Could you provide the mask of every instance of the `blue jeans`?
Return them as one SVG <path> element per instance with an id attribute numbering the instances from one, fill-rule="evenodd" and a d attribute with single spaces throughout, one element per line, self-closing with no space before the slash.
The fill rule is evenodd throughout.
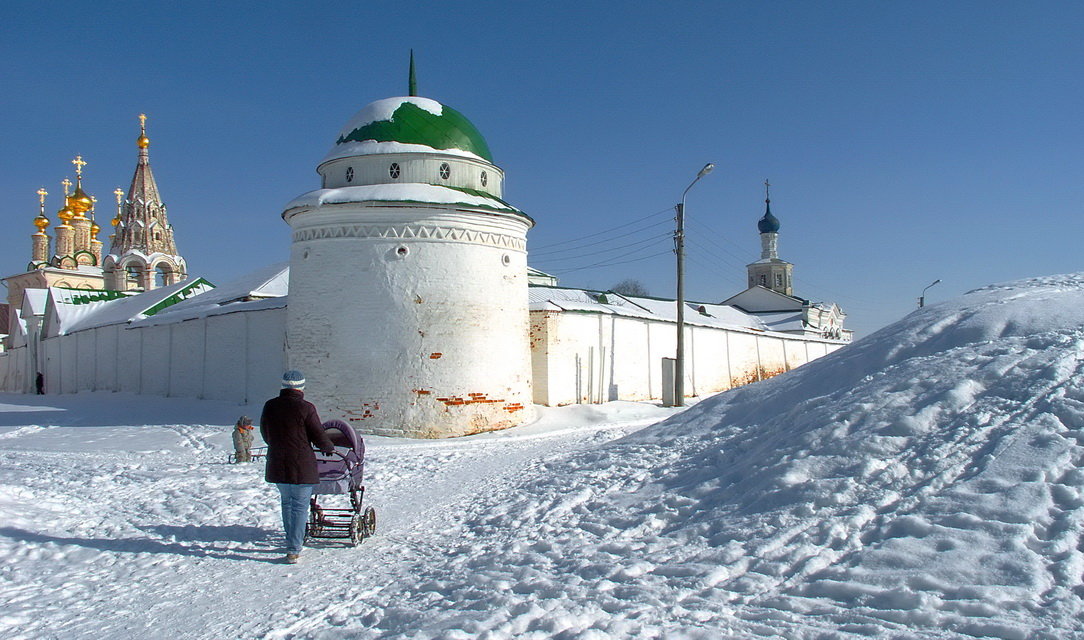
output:
<path id="1" fill-rule="evenodd" d="M 275 483 L 280 491 L 282 518 L 286 539 L 286 552 L 290 554 L 300 554 L 304 538 L 305 529 L 309 514 L 309 502 L 316 484 L 295 484 Z"/>

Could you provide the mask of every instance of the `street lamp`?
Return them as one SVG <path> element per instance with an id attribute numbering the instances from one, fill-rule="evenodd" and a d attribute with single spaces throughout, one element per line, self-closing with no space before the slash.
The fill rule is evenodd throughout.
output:
<path id="1" fill-rule="evenodd" d="M 937 279 L 929 285 L 924 288 L 918 300 L 918 304 L 919 308 L 924 307 L 924 302 L 925 294 L 928 289 L 941 282 L 941 280 Z"/>
<path id="2" fill-rule="evenodd" d="M 685 308 L 684 285 L 685 238 L 684 233 L 685 201 L 688 191 L 703 177 L 711 172 L 714 168 L 714 163 L 707 163 L 698 173 L 696 177 L 684 191 L 682 195 L 681 202 L 677 207 L 677 227 L 675 235 L 675 250 L 677 257 L 677 336 L 674 389 L 674 406 L 684 406 L 684 312 Z"/>

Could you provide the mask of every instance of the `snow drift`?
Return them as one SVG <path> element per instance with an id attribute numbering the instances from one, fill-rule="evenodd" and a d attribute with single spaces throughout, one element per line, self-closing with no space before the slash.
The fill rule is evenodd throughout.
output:
<path id="1" fill-rule="evenodd" d="M 928 637 L 1067 638 L 1081 635 L 1084 498 L 1084 377 L 1080 372 L 1084 341 L 1084 275 L 1027 280 L 979 289 L 951 302 L 924 308 L 863 341 L 788 374 L 708 399 L 685 412 L 624 439 L 538 467 L 528 480 L 495 493 L 450 535 L 464 544 L 435 564 L 417 567 L 432 587 L 391 591 L 353 611 L 373 627 L 421 638 L 454 628 L 478 637 L 590 637 L 720 637 Z M 452 610 L 433 615 L 435 602 L 451 603 Z"/>

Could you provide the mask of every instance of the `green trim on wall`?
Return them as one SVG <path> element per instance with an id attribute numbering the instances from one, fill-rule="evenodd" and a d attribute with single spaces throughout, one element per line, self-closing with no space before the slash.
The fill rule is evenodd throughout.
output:
<path id="1" fill-rule="evenodd" d="M 146 310 L 142 311 L 144 316 L 152 316 L 161 311 L 188 298 L 192 297 L 194 288 L 202 284 L 214 288 L 213 284 L 201 277 L 200 277 L 185 287 Z"/>
<path id="2" fill-rule="evenodd" d="M 74 295 L 69 299 L 69 303 L 77 305 L 122 298 L 132 296 L 133 292 L 95 289 L 96 290 L 81 289 L 69 287 L 56 287 L 65 290 L 78 292 L 78 295 Z"/>

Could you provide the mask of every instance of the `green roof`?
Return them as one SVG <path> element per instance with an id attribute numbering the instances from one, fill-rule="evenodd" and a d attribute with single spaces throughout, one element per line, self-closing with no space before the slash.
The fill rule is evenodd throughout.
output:
<path id="1" fill-rule="evenodd" d="M 442 105 L 441 115 L 437 115 L 408 101 L 404 101 L 393 112 L 390 120 L 373 121 L 356 128 L 338 138 L 335 144 L 339 145 L 349 142 L 394 142 L 427 146 L 439 150 L 457 149 L 471 153 L 492 162 L 490 149 L 481 134 L 468 119 L 456 110 Z"/>

